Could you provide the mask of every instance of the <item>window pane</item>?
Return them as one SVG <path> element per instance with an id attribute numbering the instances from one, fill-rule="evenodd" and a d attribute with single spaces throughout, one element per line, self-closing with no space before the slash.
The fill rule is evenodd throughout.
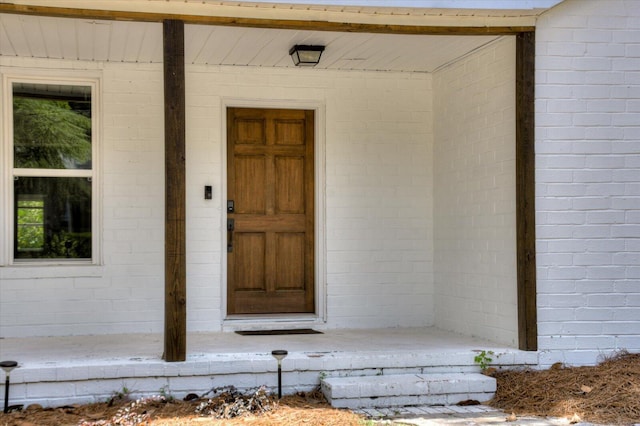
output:
<path id="1" fill-rule="evenodd" d="M 14 181 L 15 207 L 15 234 L 14 255 L 15 259 L 90 259 L 92 255 L 91 232 L 91 181 L 86 178 L 30 177 L 19 177 Z"/>
<path id="2" fill-rule="evenodd" d="M 14 159 L 14 168 L 71 169 L 91 169 L 91 87 L 21 83 L 13 83 Z"/>

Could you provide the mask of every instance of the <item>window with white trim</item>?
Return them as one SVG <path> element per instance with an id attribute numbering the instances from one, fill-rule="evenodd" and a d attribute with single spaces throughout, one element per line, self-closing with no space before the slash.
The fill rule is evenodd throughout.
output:
<path id="1" fill-rule="evenodd" d="M 96 140 L 95 97 L 96 81 L 71 82 L 9 79 L 11 140 L 10 189 L 11 210 L 9 217 L 12 239 L 12 247 L 9 251 L 14 264 L 39 261 L 54 262 L 76 261 L 92 263 L 96 257 L 95 172 Z"/>

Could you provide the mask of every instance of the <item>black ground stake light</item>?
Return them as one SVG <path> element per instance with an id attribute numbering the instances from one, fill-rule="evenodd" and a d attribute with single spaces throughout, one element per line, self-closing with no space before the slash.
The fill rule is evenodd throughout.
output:
<path id="1" fill-rule="evenodd" d="M 272 351 L 272 355 L 278 362 L 278 398 L 280 399 L 282 396 L 282 392 L 281 365 L 282 360 L 289 354 L 286 350 L 274 350 Z"/>
<path id="2" fill-rule="evenodd" d="M 9 409 L 8 403 L 9 397 L 10 375 L 11 371 L 19 365 L 16 361 L 1 361 L 0 366 L 4 371 L 6 376 L 5 383 L 4 407 L 4 413 L 7 413 Z"/>

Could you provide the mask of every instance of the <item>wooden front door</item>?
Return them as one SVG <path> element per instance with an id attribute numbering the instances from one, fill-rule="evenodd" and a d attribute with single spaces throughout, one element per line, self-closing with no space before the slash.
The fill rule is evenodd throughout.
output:
<path id="1" fill-rule="evenodd" d="M 228 254 L 227 287 L 227 314 L 313 313 L 314 306 L 314 112 L 301 110 L 238 108 L 227 108 L 227 197 L 227 250 Z"/>

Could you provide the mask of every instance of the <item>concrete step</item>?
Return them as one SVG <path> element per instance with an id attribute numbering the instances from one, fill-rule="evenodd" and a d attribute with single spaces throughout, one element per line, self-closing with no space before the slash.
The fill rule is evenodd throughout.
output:
<path id="1" fill-rule="evenodd" d="M 496 389 L 496 379 L 481 374 L 473 373 L 444 373 L 440 374 L 407 374 L 349 377 L 333 377 L 321 379 L 321 387 L 324 394 L 333 407 L 353 409 L 379 407 L 391 407 L 421 405 L 454 405 L 461 401 L 472 399 L 480 401 L 487 401 L 494 396 Z"/>

